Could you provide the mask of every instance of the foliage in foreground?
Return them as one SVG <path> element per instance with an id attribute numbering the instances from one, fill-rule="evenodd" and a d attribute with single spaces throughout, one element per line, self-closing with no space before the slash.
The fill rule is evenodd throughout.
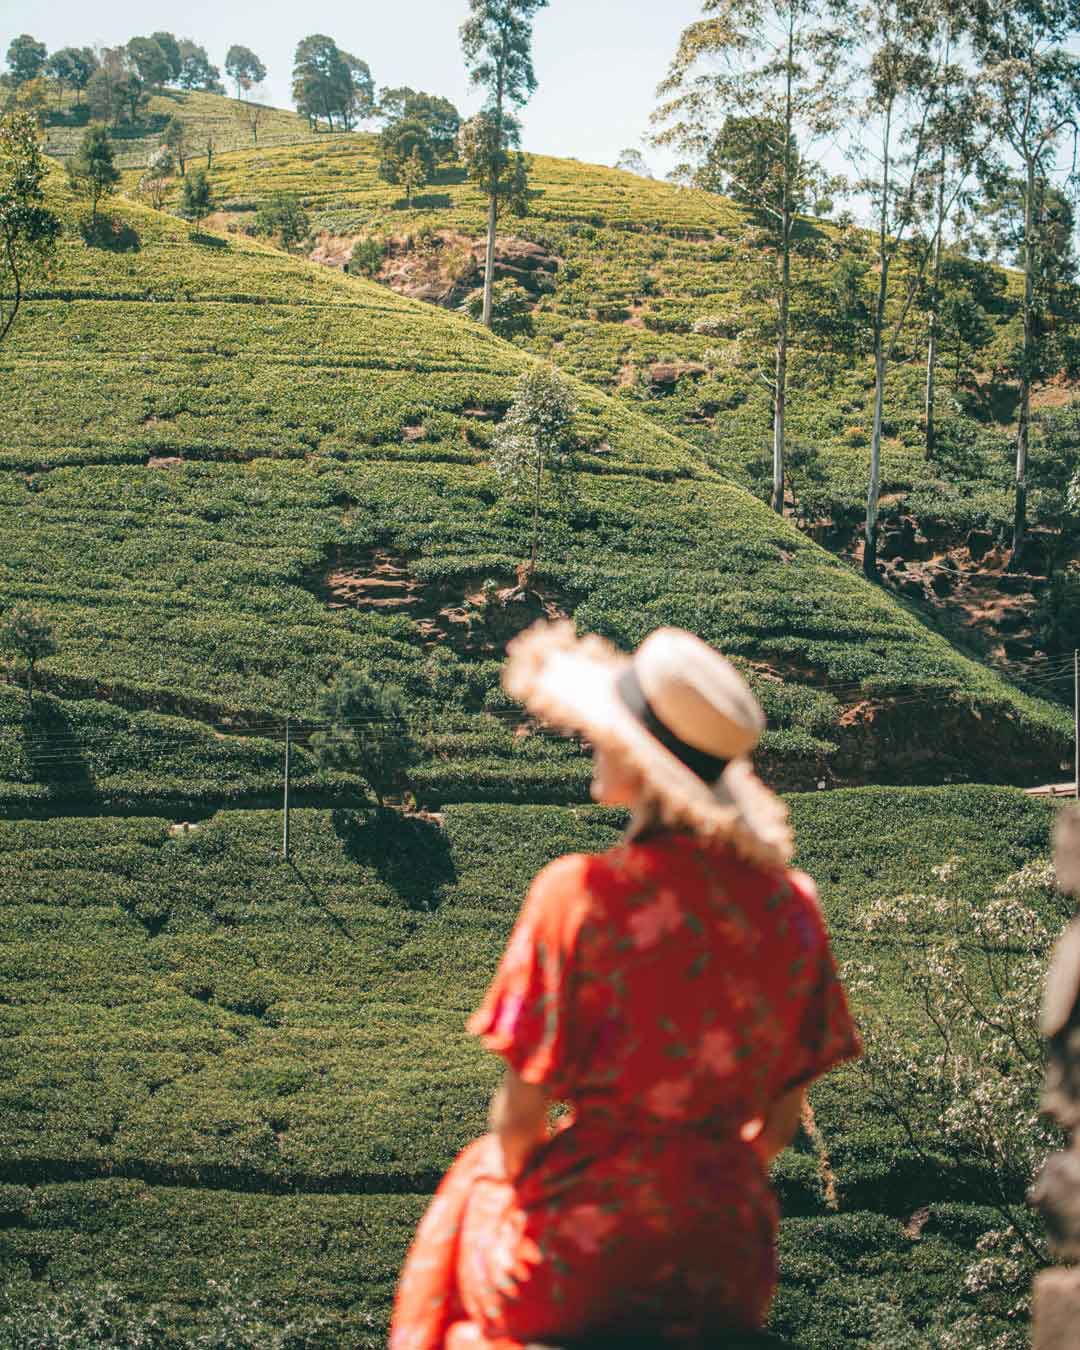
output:
<path id="1" fill-rule="evenodd" d="M 391 813 L 295 812 L 292 865 L 280 862 L 280 814 L 230 811 L 175 832 L 167 819 L 0 822 L 5 871 L 0 1022 L 10 1070 L 1 1098 L 0 1277 L 33 1301 L 33 1271 L 65 1285 L 95 1284 L 106 1265 L 123 1294 L 147 1308 L 160 1304 L 169 1327 L 197 1325 L 203 1317 L 206 1280 L 231 1278 L 258 1292 L 275 1324 L 323 1313 L 356 1344 L 377 1343 L 399 1262 L 424 1199 L 459 1147 L 480 1129 L 498 1067 L 461 1032 L 493 969 L 531 875 L 557 853 L 605 848 L 618 837 L 619 815 L 597 808 L 448 807 L 444 827 Z M 976 1242 L 1001 1219 L 986 1203 L 996 1164 L 973 1154 L 964 1168 L 932 1142 L 917 1150 L 853 1067 L 826 1079 L 813 1091 L 818 1123 L 836 1180 L 839 1211 L 831 1209 L 808 1141 L 783 1154 L 775 1173 L 786 1217 L 775 1328 L 814 1350 L 871 1339 L 866 1307 L 879 1303 L 921 1335 L 949 1303 L 951 1323 L 980 1311 L 997 1328 L 1001 1290 L 964 1287 L 959 1273 L 979 1257 Z M 899 894 L 933 894 L 944 866 L 957 908 L 977 912 L 1009 876 L 1045 854 L 1052 812 L 1046 804 L 1002 788 L 822 792 L 791 798 L 802 866 L 817 878 L 840 959 L 874 963 L 879 978 L 871 997 L 856 989 L 856 1012 L 871 1033 L 887 1018 L 886 1034 L 932 1058 L 935 1045 L 896 947 L 862 927 L 864 910 Z M 930 907 L 921 915 L 930 954 L 951 949 L 951 918 Z M 1054 910 L 1034 891 L 1030 905 L 1046 927 Z"/>

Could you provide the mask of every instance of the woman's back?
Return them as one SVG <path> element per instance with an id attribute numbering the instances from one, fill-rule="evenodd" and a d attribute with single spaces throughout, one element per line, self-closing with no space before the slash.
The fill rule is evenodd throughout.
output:
<path id="1" fill-rule="evenodd" d="M 633 1120 L 635 1129 L 701 1128 L 714 1138 L 725 1136 L 764 1111 L 772 1100 L 856 1050 L 811 882 L 804 874 L 746 864 L 730 848 L 679 833 L 663 832 L 600 855 L 572 855 L 560 859 L 537 876 L 494 984 L 469 1027 L 526 1078 L 571 1101 L 579 1117 Z"/>

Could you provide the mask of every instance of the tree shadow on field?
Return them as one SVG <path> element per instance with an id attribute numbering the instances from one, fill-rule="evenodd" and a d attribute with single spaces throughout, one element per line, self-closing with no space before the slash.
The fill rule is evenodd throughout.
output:
<path id="1" fill-rule="evenodd" d="M 92 217 L 84 217 L 79 223 L 79 228 L 82 239 L 90 247 L 100 248 L 112 252 L 138 252 L 141 248 L 141 238 L 130 224 L 117 218 L 99 215 L 95 221 Z"/>
<path id="2" fill-rule="evenodd" d="M 411 203 L 404 197 L 400 198 L 393 203 L 392 209 L 401 211 L 413 209 L 449 209 L 452 205 L 452 200 L 449 194 L 421 194 L 414 197 Z"/>
<path id="3" fill-rule="evenodd" d="M 23 717 L 25 763 L 34 781 L 47 786 L 51 796 L 83 798 L 93 793 L 94 777 L 79 742 L 79 734 L 73 727 L 61 702 L 39 692 Z"/>
<path id="4" fill-rule="evenodd" d="M 384 882 L 394 891 L 409 910 L 427 912 L 439 909 L 446 888 L 456 880 L 456 872 L 445 832 L 435 820 L 421 816 L 405 815 L 396 810 L 373 808 L 360 814 L 337 809 L 332 818 L 335 831 L 344 844 L 346 855 L 356 864 L 373 868 Z"/>
<path id="5" fill-rule="evenodd" d="M 460 184 L 466 182 L 468 177 L 466 169 L 460 166 L 449 166 L 436 169 L 431 178 L 431 182 L 436 185 L 447 185 Z"/>
<path id="6" fill-rule="evenodd" d="M 207 248 L 222 251 L 228 250 L 231 246 L 230 241 L 218 236 L 206 234 L 193 230 L 189 237 L 191 243 Z"/>

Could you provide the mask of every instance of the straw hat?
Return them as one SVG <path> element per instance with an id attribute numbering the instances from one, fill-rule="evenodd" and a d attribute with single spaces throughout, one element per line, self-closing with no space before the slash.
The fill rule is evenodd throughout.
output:
<path id="1" fill-rule="evenodd" d="M 502 681 L 506 692 L 542 720 L 622 756 L 641 775 L 664 823 L 689 829 L 707 838 L 728 839 L 747 861 L 782 865 L 789 860 L 793 848 L 786 807 L 755 775 L 748 758 L 766 725 L 761 707 L 736 669 L 714 649 L 688 632 L 668 627 L 655 630 L 630 658 L 596 635 L 578 638 L 571 622 L 539 622 L 510 642 Z"/>

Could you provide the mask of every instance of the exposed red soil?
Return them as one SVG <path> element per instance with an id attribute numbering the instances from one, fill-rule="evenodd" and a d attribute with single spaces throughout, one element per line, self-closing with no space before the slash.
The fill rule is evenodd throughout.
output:
<path id="1" fill-rule="evenodd" d="M 480 573 L 432 583 L 418 578 L 408 558 L 378 549 L 369 555 L 331 565 L 321 577 L 311 579 L 312 588 L 323 597 L 329 608 L 351 608 L 366 612 L 403 613 L 415 622 L 425 646 L 449 645 L 463 655 L 486 658 L 501 655 L 507 641 L 539 618 L 557 619 L 568 616 L 568 602 L 549 585 L 528 577 L 525 569 L 519 568 L 516 578 Z"/>

